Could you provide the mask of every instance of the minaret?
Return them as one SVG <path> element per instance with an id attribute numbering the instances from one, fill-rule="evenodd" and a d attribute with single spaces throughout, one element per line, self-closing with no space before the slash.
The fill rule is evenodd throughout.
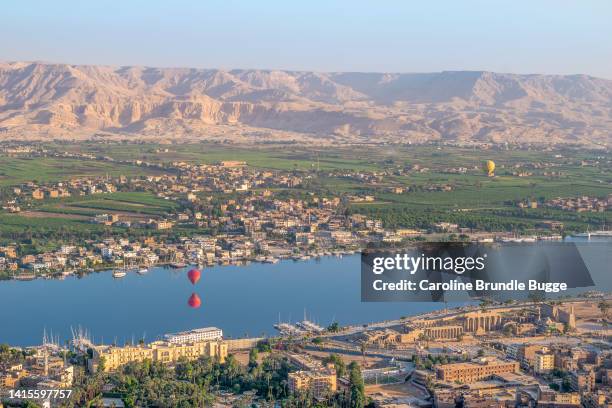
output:
<path id="1" fill-rule="evenodd" d="M 45 377 L 48 376 L 48 352 L 46 344 L 44 347 L 44 375 Z"/>

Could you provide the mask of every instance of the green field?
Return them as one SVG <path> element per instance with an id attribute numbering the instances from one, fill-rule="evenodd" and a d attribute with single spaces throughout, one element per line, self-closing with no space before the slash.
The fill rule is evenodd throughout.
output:
<path id="1" fill-rule="evenodd" d="M 169 163 L 175 161 L 181 161 L 197 164 L 213 164 L 222 161 L 245 161 L 250 166 L 263 169 L 294 170 L 304 171 L 318 168 L 322 170 L 348 169 L 361 170 L 376 170 L 379 164 L 374 161 L 364 161 L 363 156 L 352 155 L 347 151 L 335 151 L 331 152 L 327 149 L 307 149 L 289 145 L 280 147 L 268 146 L 264 147 L 228 146 L 204 143 L 200 144 L 166 145 L 148 144 L 144 145 L 136 144 L 127 144 L 103 145 L 92 143 L 85 143 L 78 145 L 69 146 L 62 145 L 62 149 L 68 151 L 89 152 L 100 155 L 108 155 L 118 160 L 140 160 L 161 163 Z M 170 151 L 164 153 L 165 148 Z"/>
<path id="2" fill-rule="evenodd" d="M 103 226 L 89 223 L 84 221 L 62 218 L 49 217 L 41 218 L 34 218 L 11 214 L 0 214 L 0 245 L 14 243 L 19 243 L 22 248 L 22 253 L 36 253 L 46 250 L 55 249 L 61 245 L 71 242 L 82 242 L 86 240 L 100 238 L 109 232 Z"/>
<path id="3" fill-rule="evenodd" d="M 250 146 L 209 143 L 175 144 L 171 145 L 127 143 L 104 144 L 92 142 L 85 142 L 78 144 L 48 145 L 62 151 L 86 152 L 102 156 L 107 155 L 119 160 L 140 160 L 161 163 L 168 163 L 178 161 L 201 164 L 210 164 L 225 160 L 245 161 L 250 166 L 259 168 L 308 171 L 319 169 L 323 171 L 342 169 L 353 170 L 376 171 L 414 165 L 434 169 L 444 167 L 466 167 L 481 166 L 485 160 L 495 160 L 498 170 L 503 172 L 514 164 L 522 162 L 535 163 L 542 161 L 549 161 L 562 165 L 567 162 L 598 157 L 603 155 L 609 169 L 610 154 L 605 152 L 570 149 L 551 151 L 463 148 L 459 147 L 422 145 L 412 146 L 365 146 L 361 145 L 329 147 L 301 146 L 292 144 L 278 145 L 262 145 Z M 597 176 L 597 170 L 584 168 L 582 173 L 588 173 L 592 176 Z M 562 158 L 555 158 L 554 154 L 562 154 Z"/>
<path id="4" fill-rule="evenodd" d="M 36 209 L 52 213 L 70 214 L 79 215 L 88 215 L 92 216 L 107 211 L 127 213 L 137 215 L 143 215 L 162 216 L 177 209 L 179 205 L 172 201 L 159 198 L 150 193 L 144 192 L 116 192 L 118 193 L 101 194 L 57 200 L 50 199 L 46 200 L 44 204 Z"/>
<path id="5" fill-rule="evenodd" d="M 18 158 L 14 157 L 0 156 L 0 186 L 15 185 L 31 181 L 42 182 L 40 183 L 66 180 L 74 177 L 105 176 L 107 175 L 113 177 L 121 175 L 132 176 L 136 175 L 153 174 L 151 170 L 135 166 L 124 165 L 99 161 L 55 158 L 43 157 L 45 158 Z"/>

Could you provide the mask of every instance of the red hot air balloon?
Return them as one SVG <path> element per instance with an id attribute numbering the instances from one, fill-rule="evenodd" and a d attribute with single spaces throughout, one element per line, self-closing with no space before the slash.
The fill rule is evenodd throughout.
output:
<path id="1" fill-rule="evenodd" d="M 192 284 L 194 284 L 194 285 L 199 281 L 201 276 L 201 272 L 197 269 L 194 268 L 194 269 L 189 270 L 187 275 Z"/>
<path id="2" fill-rule="evenodd" d="M 199 296 L 195 293 L 192 293 L 188 300 L 188 305 L 192 308 L 199 308 L 201 305 L 201 300 Z"/>

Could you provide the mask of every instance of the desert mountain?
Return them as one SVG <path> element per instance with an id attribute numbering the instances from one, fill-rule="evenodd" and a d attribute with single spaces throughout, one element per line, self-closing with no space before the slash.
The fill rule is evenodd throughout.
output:
<path id="1" fill-rule="evenodd" d="M 609 144 L 612 138 L 612 81 L 583 75 L 522 75 L 464 71 L 416 74 L 370 73 L 330 73 L 283 71 L 91 66 L 41 63 L 10 62 L 0 64 L 0 139 L 89 137 L 97 134 L 163 138 L 260 138 L 278 140 L 286 137 L 327 140 L 367 140 L 413 142 L 428 140 L 471 141 Z"/>

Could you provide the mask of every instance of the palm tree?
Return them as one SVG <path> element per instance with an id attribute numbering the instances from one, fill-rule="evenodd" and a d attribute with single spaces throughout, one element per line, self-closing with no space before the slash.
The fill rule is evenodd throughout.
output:
<path id="1" fill-rule="evenodd" d="M 366 348 L 366 343 L 365 341 L 361 341 L 360 344 L 360 350 L 363 358 L 364 366 L 365 368 L 365 357 L 367 346 Z"/>
<path id="2" fill-rule="evenodd" d="M 284 379 L 282 380 L 281 381 L 281 385 L 283 388 L 284 392 L 284 396 L 287 397 L 289 395 L 288 392 L 288 381 Z"/>
<path id="3" fill-rule="evenodd" d="M 610 307 L 610 305 L 605 299 L 598 304 L 599 311 L 600 310 L 604 316 L 605 319 L 607 319 L 607 313 Z"/>

